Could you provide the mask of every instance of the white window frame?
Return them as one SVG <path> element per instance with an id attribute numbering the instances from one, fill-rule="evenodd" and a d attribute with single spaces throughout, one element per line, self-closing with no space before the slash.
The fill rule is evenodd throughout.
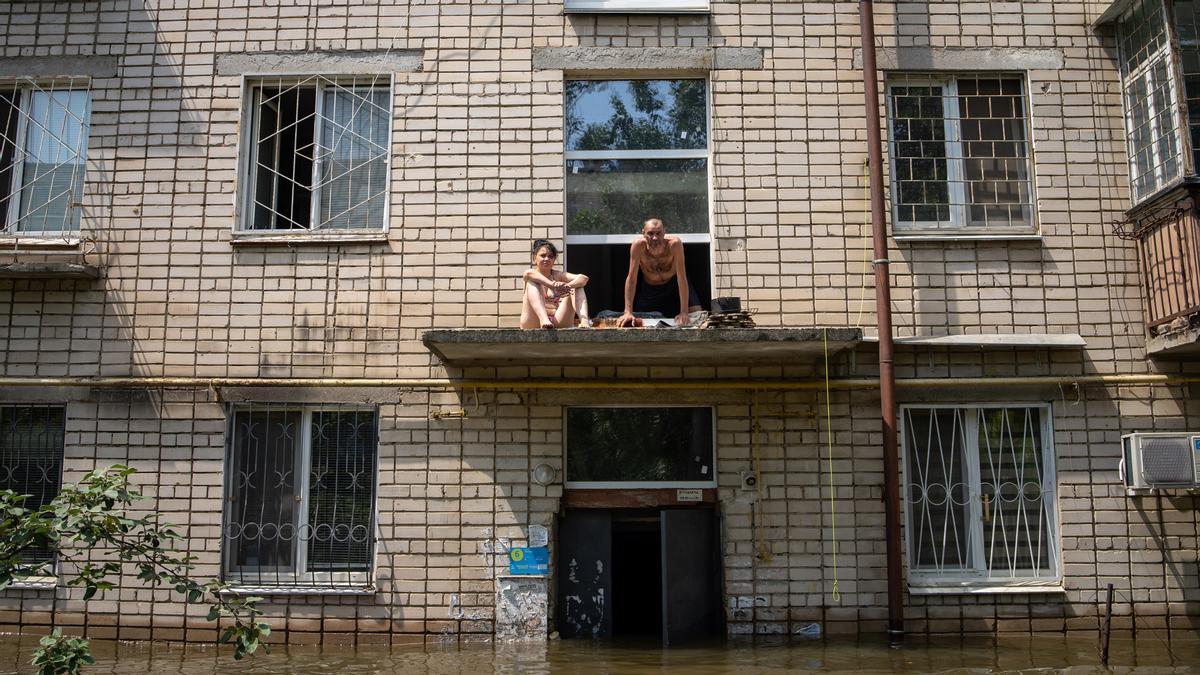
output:
<path id="1" fill-rule="evenodd" d="M 1052 406 L 1049 402 L 1017 402 L 954 404 L 917 403 L 900 405 L 899 445 L 908 589 L 913 594 L 951 594 L 1029 592 L 1061 592 L 1063 568 L 1061 537 L 1061 514 L 1057 484 L 1057 468 L 1052 419 Z M 978 435 L 978 415 L 980 410 L 1004 408 L 1037 409 L 1040 415 L 1043 461 L 1042 494 L 1053 496 L 1048 524 L 1051 529 L 1046 538 L 1052 546 L 1049 552 L 1054 574 L 1041 576 L 1007 577 L 988 576 L 983 546 L 983 516 L 981 502 L 982 489 L 979 462 Z M 962 457 L 968 480 L 971 528 L 968 538 L 973 567 L 956 575 L 916 569 L 912 520 L 913 515 L 907 494 L 909 444 L 907 410 L 965 410 L 966 424 Z"/>
<path id="2" fill-rule="evenodd" d="M 379 442 L 378 435 L 379 413 L 376 407 L 270 404 L 241 404 L 230 408 L 227 428 L 226 473 L 223 489 L 221 541 L 222 549 L 222 578 L 234 585 L 236 591 L 270 593 L 279 589 L 321 593 L 363 589 L 371 586 L 376 573 L 380 526 L 379 522 Z M 234 434 L 233 420 L 236 413 L 255 410 L 301 413 L 301 435 L 293 462 L 299 479 L 296 523 L 307 522 L 309 503 L 309 477 L 311 466 L 312 414 L 318 412 L 370 412 L 376 415 L 375 467 L 372 490 L 373 500 L 371 533 L 372 541 L 367 571 L 307 572 L 307 548 L 297 535 L 294 544 L 292 572 L 261 572 L 259 567 L 239 568 L 235 561 L 236 549 L 228 537 L 231 515 L 229 505 L 235 486 L 236 477 L 233 470 Z M 272 583 L 262 584 L 263 577 L 269 577 Z"/>
<path id="3" fill-rule="evenodd" d="M 82 121 L 81 156 L 83 167 L 81 182 L 85 190 L 87 182 L 87 153 L 91 138 L 91 117 L 93 100 L 91 95 L 90 80 L 86 78 L 69 77 L 56 80 L 45 80 L 25 79 L 0 85 L 0 89 L 18 91 L 20 95 L 18 124 L 15 134 L 17 146 L 22 152 L 28 142 L 29 108 L 32 104 L 32 93 L 40 91 L 47 92 L 64 89 L 57 84 L 66 84 L 68 90 L 81 90 L 87 94 L 87 107 Z M 27 239 L 73 243 L 77 242 L 81 231 L 83 218 L 81 211 L 78 226 L 54 230 L 24 230 L 16 225 L 21 219 L 21 197 L 25 187 L 22 183 L 24 171 L 24 161 L 14 161 L 6 211 L 5 226 L 0 232 L 0 239 Z M 82 210 L 82 203 L 69 207 Z"/>
<path id="4" fill-rule="evenodd" d="M 941 238 L 972 238 L 1038 236 L 1039 221 L 1034 154 L 1032 138 L 1032 110 L 1029 92 L 1029 81 L 1026 73 L 967 71 L 936 76 L 922 73 L 915 77 L 905 77 L 904 71 L 894 71 L 887 80 L 885 101 L 887 118 L 891 200 L 892 208 L 893 236 L 898 239 L 930 237 Z M 1005 227 L 969 225 L 968 211 L 971 205 L 967 200 L 966 181 L 963 174 L 964 153 L 959 122 L 962 118 L 959 103 L 958 80 L 981 75 L 1020 79 L 1022 84 L 1021 104 L 1024 114 L 1026 155 L 1024 159 L 1028 167 L 1031 219 L 1029 224 Z M 904 221 L 900 220 L 899 185 L 896 163 L 898 148 L 894 130 L 893 87 L 936 86 L 942 88 L 943 111 L 950 221 Z"/>
<path id="5" fill-rule="evenodd" d="M 370 240 L 385 239 L 390 229 L 394 147 L 395 105 L 395 79 L 393 74 L 362 73 L 329 75 L 318 73 L 296 73 L 284 74 L 243 74 L 241 84 L 241 113 L 246 123 L 240 125 L 238 171 L 235 192 L 235 216 L 232 228 L 235 238 L 246 240 L 295 239 Z M 312 79 L 316 92 L 315 108 L 318 121 L 313 133 L 319 135 L 324 92 L 329 85 L 321 80 L 349 81 L 355 78 L 372 78 L 378 81 L 377 87 L 386 88 L 389 108 L 389 123 L 385 146 L 388 150 L 384 180 L 385 192 L 381 227 L 352 229 L 312 227 L 294 230 L 276 229 L 253 229 L 248 226 L 252 217 L 256 185 L 254 175 L 255 148 L 253 135 L 259 127 L 258 119 L 260 112 L 254 104 L 253 90 L 265 84 L 297 85 Z M 309 211 L 309 224 L 317 222 L 321 200 L 320 191 L 314 189 Z M 320 160 L 314 156 L 312 179 L 314 184 L 320 174 Z"/>
<path id="6" fill-rule="evenodd" d="M 708 0 L 564 0 L 564 13 L 708 13 L 710 9 L 710 4 Z"/>
<path id="7" fill-rule="evenodd" d="M 702 149 L 564 151 L 564 179 L 562 213 L 567 214 L 567 195 L 565 175 L 567 171 L 567 164 L 573 160 L 706 159 L 706 191 L 708 231 L 700 233 L 671 233 L 670 222 L 666 224 L 668 234 L 679 239 L 683 244 L 707 244 L 709 248 L 709 287 L 715 289 L 716 257 L 713 250 L 714 214 L 713 166 L 712 153 L 712 79 L 707 76 L 676 76 L 664 74 L 633 77 L 583 75 L 564 79 L 564 83 L 570 81 L 701 80 L 705 81 L 705 102 L 706 146 Z M 564 263 L 569 258 L 570 244 L 630 245 L 641 235 L 636 232 L 625 234 L 600 234 L 570 235 L 564 222 Z M 563 92 L 564 123 L 567 107 L 567 93 L 564 85 Z"/>
<path id="8" fill-rule="evenodd" d="M 636 489 L 689 488 L 717 488 L 717 411 L 715 406 L 687 404 L 675 404 L 646 405 L 632 404 L 610 404 L 564 405 L 562 415 L 562 458 L 564 489 Z M 697 408 L 705 408 L 710 410 L 712 428 L 711 469 L 712 479 L 707 481 L 576 481 L 566 480 L 569 471 L 568 442 L 568 410 L 573 409 L 611 409 L 615 408 L 632 409 Z"/>
<path id="9" fill-rule="evenodd" d="M 1123 116 L 1123 125 L 1126 135 L 1127 160 L 1131 205 L 1137 205 L 1150 199 L 1179 182 L 1187 172 L 1186 157 L 1190 148 L 1187 119 L 1183 116 L 1180 105 L 1180 82 L 1174 50 L 1174 30 L 1166 4 L 1163 0 L 1145 0 L 1159 3 L 1163 17 L 1165 39 L 1162 46 L 1131 72 L 1123 73 L 1126 62 L 1124 51 L 1118 49 L 1119 70 L 1121 74 L 1121 97 Z M 1151 141 L 1149 149 L 1154 167 L 1154 186 L 1140 197 L 1136 191 L 1137 171 L 1137 152 L 1134 146 L 1134 130 L 1132 114 L 1128 106 L 1128 91 L 1133 82 L 1141 80 L 1146 82 L 1148 92 L 1154 92 L 1154 87 L 1150 86 L 1154 69 L 1160 62 L 1166 63 L 1169 106 L 1176 121 L 1175 138 L 1179 150 L 1177 161 L 1179 168 L 1178 174 L 1173 176 L 1166 175 L 1158 141 L 1161 137 L 1158 111 L 1152 107 L 1153 97 L 1147 99 L 1148 122 L 1150 126 Z M 1127 20 L 1134 6 L 1117 20 L 1119 35 L 1121 22 Z"/>

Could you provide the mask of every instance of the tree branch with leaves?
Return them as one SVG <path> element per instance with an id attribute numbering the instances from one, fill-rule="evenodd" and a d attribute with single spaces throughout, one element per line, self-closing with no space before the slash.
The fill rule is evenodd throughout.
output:
<path id="1" fill-rule="evenodd" d="M 176 527 L 162 522 L 157 514 L 129 515 L 134 504 L 145 499 L 130 481 L 136 470 L 119 465 L 89 472 L 77 484 L 64 486 L 53 500 L 39 507 L 25 505 L 29 497 L 9 490 L 0 491 L 0 591 L 34 577 L 53 576 L 55 559 L 68 586 L 82 588 L 84 602 L 101 592 L 115 589 L 121 576 L 134 569 L 138 580 L 153 588 L 167 588 L 179 594 L 187 604 L 208 604 L 207 620 L 226 623 L 218 642 L 233 644 L 235 660 L 256 652 L 270 632 L 269 624 L 260 621 L 259 598 L 231 594 L 227 585 L 216 579 L 200 582 L 193 576 L 197 557 L 179 553 L 174 546 L 184 538 Z M 87 639 L 65 636 L 58 628 L 43 638 L 31 661 L 41 675 L 76 672 L 94 662 Z"/>

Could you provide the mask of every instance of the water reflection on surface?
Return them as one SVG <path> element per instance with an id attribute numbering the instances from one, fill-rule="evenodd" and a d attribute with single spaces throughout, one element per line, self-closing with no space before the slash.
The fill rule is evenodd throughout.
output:
<path id="1" fill-rule="evenodd" d="M 196 645 L 94 642 L 97 664 L 85 672 L 99 674 L 175 673 L 185 675 L 219 672 L 262 673 L 446 673 L 676 673 L 694 675 L 722 673 L 795 673 L 812 672 L 980 674 L 1001 672 L 1054 673 L 1136 673 L 1140 675 L 1200 673 L 1200 636 L 1174 634 L 1170 637 L 1144 634 L 1137 641 L 1113 639 L 1109 668 L 1099 666 L 1098 642 L 1092 635 L 910 639 L 897 648 L 880 639 L 829 639 L 822 641 L 757 640 L 723 642 L 704 646 L 663 650 L 654 645 L 573 641 L 531 645 L 437 645 L 340 647 L 278 646 L 245 662 L 234 662 L 228 649 Z M 0 672 L 32 672 L 28 660 L 36 639 L 0 637 Z"/>

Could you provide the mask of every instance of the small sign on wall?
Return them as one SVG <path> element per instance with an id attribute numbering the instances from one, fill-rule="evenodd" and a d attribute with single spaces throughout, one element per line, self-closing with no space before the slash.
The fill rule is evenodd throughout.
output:
<path id="1" fill-rule="evenodd" d="M 548 575 L 548 547 L 515 547 L 509 551 L 509 575 Z"/>
<path id="2" fill-rule="evenodd" d="M 703 489 L 678 489 L 676 497 L 677 502 L 701 502 L 703 499 Z"/>

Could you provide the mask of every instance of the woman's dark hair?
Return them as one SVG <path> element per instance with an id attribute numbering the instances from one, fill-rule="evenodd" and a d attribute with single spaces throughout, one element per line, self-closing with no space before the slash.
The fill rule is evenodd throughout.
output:
<path id="1" fill-rule="evenodd" d="M 536 239 L 533 243 L 531 254 L 536 254 L 541 248 L 546 247 L 548 248 L 553 257 L 557 258 L 559 253 L 558 249 L 556 247 L 551 241 L 543 239 Z"/>

